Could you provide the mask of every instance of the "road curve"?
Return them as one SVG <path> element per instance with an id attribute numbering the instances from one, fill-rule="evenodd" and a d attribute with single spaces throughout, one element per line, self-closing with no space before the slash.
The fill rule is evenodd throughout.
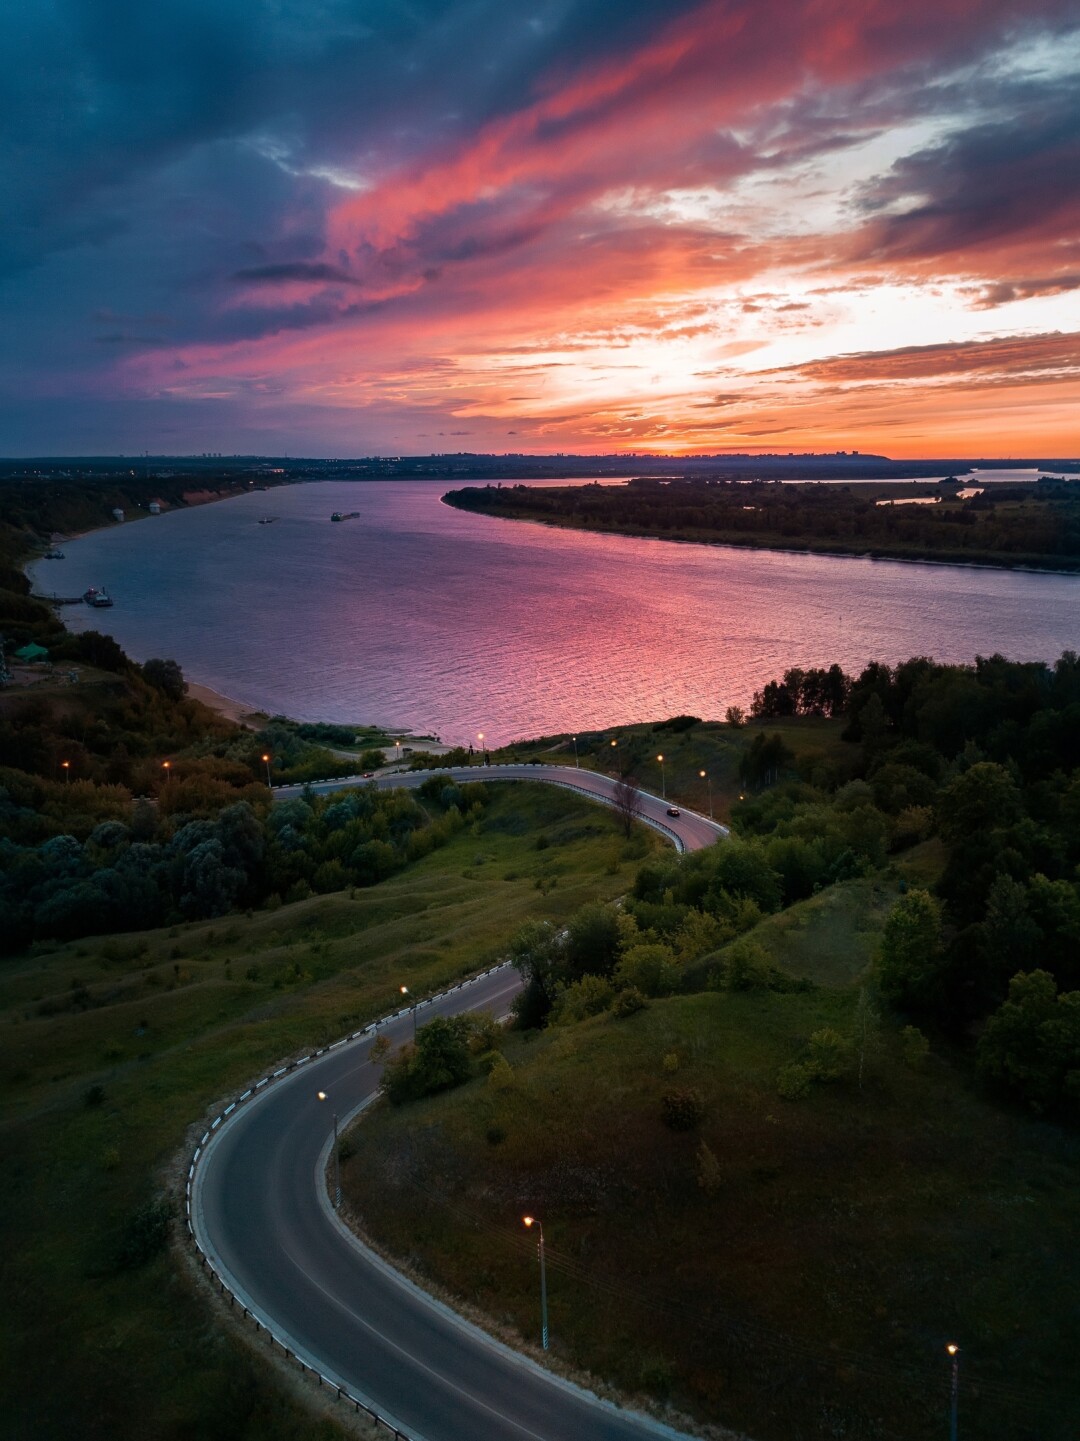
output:
<path id="1" fill-rule="evenodd" d="M 409 1441 L 639 1441 L 680 1435 L 658 1422 L 599 1400 L 500 1344 L 422 1292 L 365 1247 L 344 1226 L 329 1205 L 325 1181 L 333 1111 L 344 1124 L 376 1096 L 379 1070 L 369 1062 L 373 1027 L 248 1092 L 203 1139 L 188 1177 L 193 1237 L 236 1299 L 299 1358 L 342 1390 L 367 1404 Z M 503 965 L 420 1006 L 420 1019 L 484 1008 L 502 1015 L 520 984 L 516 971 Z M 571 785 L 610 800 L 609 778 L 570 768 L 524 766 L 448 772 L 449 779 L 540 779 Z M 648 796 L 649 814 L 662 827 L 678 827 L 678 842 L 694 850 L 723 834 L 723 829 L 685 811 L 678 819 L 663 815 L 664 802 Z M 404 1011 L 377 1027 L 396 1044 L 410 1037 L 414 1020 Z M 420 784 L 425 775 L 382 777 L 378 784 Z M 557 1298 L 552 1299 L 552 1327 L 558 1332 Z M 329 782 L 315 788 L 331 790 L 343 782 Z"/>
<path id="2" fill-rule="evenodd" d="M 577 791 L 606 805 L 613 805 L 617 782 L 610 776 L 577 767 L 540 764 L 488 765 L 383 774 L 371 779 L 356 775 L 312 783 L 309 789 L 318 794 L 371 784 L 381 789 L 417 788 L 433 776 L 443 776 L 450 782 L 538 781 Z M 702 849 L 728 834 L 727 828 L 695 812 L 681 808 L 678 818 L 667 815 L 668 801 L 645 791 L 639 791 L 640 819 L 665 835 L 681 851 Z M 306 787 L 294 785 L 274 787 L 274 799 L 281 800 L 300 796 Z"/>

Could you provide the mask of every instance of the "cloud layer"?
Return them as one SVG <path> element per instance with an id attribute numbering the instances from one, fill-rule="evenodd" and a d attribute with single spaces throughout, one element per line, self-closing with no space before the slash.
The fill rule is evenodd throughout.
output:
<path id="1" fill-rule="evenodd" d="M 153 7 L 126 1 L 31 0 L 0 21 L 0 119 L 6 139 L 0 170 L 9 207 L 0 243 L 0 451 L 253 450 L 348 454 L 398 450 L 827 449 L 1068 454 L 1079 450 L 1076 332 L 1080 330 L 1080 28 L 1073 0 L 715 0 L 543 0 L 528 11 L 483 0 L 161 0 Z"/>

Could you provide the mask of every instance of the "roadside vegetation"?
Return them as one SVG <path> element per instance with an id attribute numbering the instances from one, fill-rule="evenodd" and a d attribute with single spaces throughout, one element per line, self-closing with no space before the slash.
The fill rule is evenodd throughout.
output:
<path id="1" fill-rule="evenodd" d="M 616 896 L 659 840 L 644 834 L 628 845 L 604 810 L 550 787 L 485 787 L 483 809 L 468 807 L 446 841 L 379 884 L 161 929 L 34 945 L 0 966 L 0 1021 L 4 1038 L 0 1083 L 5 1182 L 0 1203 L 5 1301 L 2 1354 L 5 1434 L 38 1438 L 227 1438 L 231 1441 L 291 1441 L 339 1434 L 287 1393 L 250 1347 L 223 1330 L 221 1319 L 165 1246 L 173 1231 L 174 1159 L 208 1108 L 290 1054 L 327 1042 L 396 1007 L 401 983 L 419 998 L 501 957 L 506 936 L 532 918 L 560 924 L 584 903 Z"/>
<path id="2" fill-rule="evenodd" d="M 390 1060 L 386 1089 L 391 1102 L 349 1135 L 345 1187 L 355 1214 L 383 1245 L 520 1336 L 536 1335 L 536 1256 L 519 1218 L 538 1214 L 546 1225 L 555 1354 L 623 1387 L 762 1438 L 935 1437 L 946 1422 L 949 1340 L 963 1347 L 965 1431 L 998 1438 L 1072 1438 L 1080 1416 L 1075 1376 L 1077 1255 L 1072 1235 L 1080 1155 L 1080 1039 L 1078 839 L 1080 664 L 1068 653 L 1053 668 L 991 659 L 964 668 L 918 660 L 849 677 L 792 671 L 757 695 L 751 723 L 729 726 L 743 798 L 731 807 L 736 841 L 682 858 L 662 852 L 642 864 L 621 906 L 588 905 L 559 927 L 532 922 L 506 938 L 526 983 L 511 1032 L 453 1037 L 458 1062 L 431 1085 L 394 1083 L 424 1073 L 425 1034 Z"/>
<path id="3" fill-rule="evenodd" d="M 1071 570 L 1080 569 L 1080 480 L 1046 475 L 1028 486 L 986 485 L 979 494 L 960 498 L 964 487 L 955 482 L 906 490 L 901 486 L 799 484 L 707 478 L 633 479 L 625 486 L 529 487 L 525 485 L 496 485 L 452 491 L 443 498 L 457 508 L 507 518 L 528 519 L 575 528 L 744 547 L 792 550 Z M 938 504 L 880 504 L 917 496 L 939 500 Z"/>

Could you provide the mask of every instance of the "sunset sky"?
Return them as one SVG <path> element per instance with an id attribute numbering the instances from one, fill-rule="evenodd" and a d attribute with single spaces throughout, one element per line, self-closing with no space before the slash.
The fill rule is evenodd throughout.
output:
<path id="1" fill-rule="evenodd" d="M 1080 450 L 1080 3 L 1076 0 L 535 0 L 22 0 L 0 18 L 3 223 L 0 241 L 0 454 L 235 451 L 339 455 L 441 451 L 574 451 L 873 450 L 894 455 L 1077 455 Z"/>

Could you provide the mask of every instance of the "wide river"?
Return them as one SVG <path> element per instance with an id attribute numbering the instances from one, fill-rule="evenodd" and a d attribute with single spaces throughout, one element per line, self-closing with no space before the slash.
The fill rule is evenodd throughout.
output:
<path id="1" fill-rule="evenodd" d="M 323 483 L 284 488 L 117 526 L 65 544 L 66 560 L 36 565 L 38 589 L 68 594 L 104 584 L 116 599 L 111 611 L 72 607 L 62 613 L 72 628 L 97 628 L 113 635 L 134 658 L 175 657 L 187 675 L 253 707 L 302 719 L 386 724 L 466 743 L 482 730 L 491 744 L 532 735 L 596 728 L 683 713 L 717 718 L 788 667 L 839 663 L 855 672 L 871 659 L 894 662 L 917 653 L 957 662 L 998 651 L 1011 658 L 1049 660 L 1080 644 L 1080 577 L 741 550 L 617 536 L 599 536 L 465 514 L 441 504 L 446 482 Z M 334 510 L 360 512 L 356 519 L 331 525 Z"/>

